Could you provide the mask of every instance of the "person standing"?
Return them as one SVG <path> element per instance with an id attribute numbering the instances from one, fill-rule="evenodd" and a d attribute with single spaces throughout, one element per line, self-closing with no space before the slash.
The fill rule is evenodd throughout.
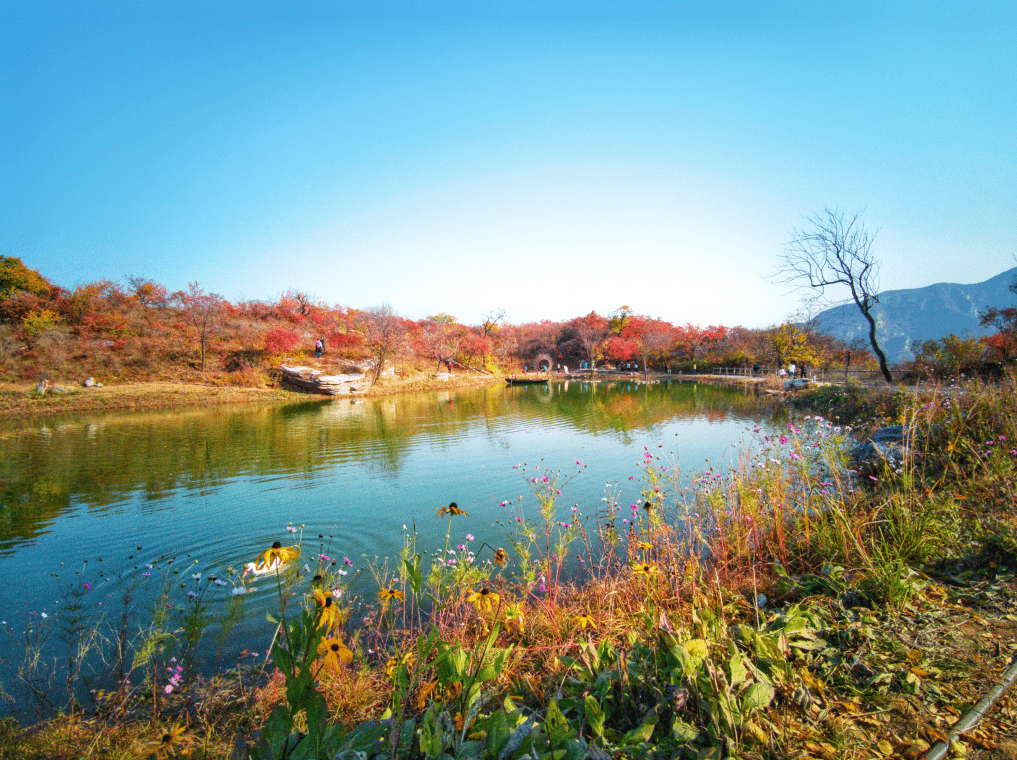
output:
<path id="1" fill-rule="evenodd" d="M 322 356 L 322 343 L 320 339 L 318 339 L 315 344 L 315 348 L 316 358 L 320 359 Z"/>
<path id="2" fill-rule="evenodd" d="M 788 373 L 791 379 L 794 379 L 796 376 L 797 367 L 792 361 L 788 366 Z"/>

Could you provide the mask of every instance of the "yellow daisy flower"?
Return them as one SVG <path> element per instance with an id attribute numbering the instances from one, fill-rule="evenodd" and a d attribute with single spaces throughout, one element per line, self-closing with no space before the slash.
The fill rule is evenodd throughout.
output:
<path id="1" fill-rule="evenodd" d="M 589 615 L 579 615 L 574 618 L 575 625 L 583 629 L 588 627 L 595 629 L 597 628 L 593 618 Z"/>
<path id="2" fill-rule="evenodd" d="M 649 542 L 643 541 L 637 542 L 637 548 L 643 551 L 651 551 L 653 547 Z"/>
<path id="3" fill-rule="evenodd" d="M 178 724 L 172 726 L 163 730 L 158 740 L 152 743 L 155 747 L 155 754 L 159 757 L 163 757 L 173 751 L 177 746 L 183 742 L 184 727 Z"/>
<path id="4" fill-rule="evenodd" d="M 461 515 L 468 516 L 466 511 L 459 508 L 456 502 L 451 502 L 448 507 L 437 508 L 436 512 L 438 517 L 453 516 L 457 516 Z"/>
<path id="5" fill-rule="evenodd" d="M 383 588 L 378 593 L 378 597 L 382 604 L 386 605 L 394 599 L 402 601 L 405 597 L 404 593 L 400 589 L 394 588 Z"/>
<path id="6" fill-rule="evenodd" d="M 326 633 L 330 631 L 334 628 L 342 625 L 345 621 L 345 617 L 332 595 L 324 593 L 321 591 L 316 591 L 313 596 L 316 604 L 317 627 L 325 629 Z"/>
<path id="7" fill-rule="evenodd" d="M 350 664 L 353 658 L 353 654 L 344 644 L 339 638 L 326 638 L 319 645 L 317 651 L 318 655 L 324 658 L 324 665 L 334 671 L 338 670 L 340 663 L 346 665 Z"/>
<path id="8" fill-rule="evenodd" d="M 652 579 L 658 572 L 656 565 L 644 562 L 642 563 L 633 563 L 633 572 L 638 575 L 642 575 L 648 579 Z"/>
<path id="9" fill-rule="evenodd" d="M 390 658 L 386 663 L 385 667 L 387 676 L 392 679 L 398 666 L 403 663 L 409 664 L 415 662 L 415 656 L 412 652 L 408 652 L 399 658 Z"/>
<path id="10" fill-rule="evenodd" d="M 277 540 L 252 563 L 248 563 L 245 567 L 245 573 L 250 572 L 258 575 L 279 570 L 282 565 L 299 558 L 301 551 L 299 546 L 285 547 Z"/>
<path id="11" fill-rule="evenodd" d="M 473 592 L 467 596 L 466 601 L 474 605 L 478 612 L 482 615 L 491 612 L 491 610 L 497 607 L 500 602 L 500 596 L 496 593 L 491 591 L 486 587 L 478 591 Z"/>

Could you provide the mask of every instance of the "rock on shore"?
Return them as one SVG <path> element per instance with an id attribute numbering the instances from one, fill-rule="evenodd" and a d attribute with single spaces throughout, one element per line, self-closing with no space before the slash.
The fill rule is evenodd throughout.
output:
<path id="1" fill-rule="evenodd" d="M 281 384 L 303 391 L 331 396 L 346 396 L 363 394 L 371 387 L 372 381 L 367 371 L 371 367 L 364 364 L 351 364 L 342 369 L 346 370 L 343 374 L 325 375 L 319 370 L 303 366 L 280 366 Z"/>

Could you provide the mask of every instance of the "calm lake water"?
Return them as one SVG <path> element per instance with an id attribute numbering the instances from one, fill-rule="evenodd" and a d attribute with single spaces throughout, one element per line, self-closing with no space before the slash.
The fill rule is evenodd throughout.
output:
<path id="1" fill-rule="evenodd" d="M 24 651 L 23 631 L 50 627 L 54 633 L 66 607 L 65 592 L 87 582 L 88 615 L 118 617 L 124 588 L 134 586 L 139 622 L 173 556 L 180 584 L 193 589 L 192 572 L 224 576 L 226 567 L 240 568 L 275 541 L 294 543 L 286 524 L 304 525 L 304 559 L 318 554 L 321 533 L 326 553 L 363 571 L 371 558 L 395 555 L 402 545 L 405 525 L 418 531 L 418 548 L 424 552 L 443 548 L 447 521 L 435 518 L 435 509 L 454 501 L 470 513 L 453 524 L 453 543 L 475 534 L 474 544 L 509 545 L 499 521 L 513 516 L 502 501 L 522 502 L 532 513 L 535 504 L 517 464 L 575 472 L 577 459 L 589 466 L 569 484 L 561 502 L 565 511 L 577 503 L 585 514 L 595 514 L 610 482 L 625 504 L 638 499 L 643 446 L 676 452 L 684 473 L 733 459 L 753 422 L 769 420 L 773 412 L 769 400 L 738 389 L 681 383 L 654 385 L 559 382 L 548 386 L 494 387 L 453 392 L 432 392 L 369 400 L 304 401 L 284 406 L 221 408 L 9 423 L 0 428 L 0 574 L 0 664 L 4 683 Z M 274 580 L 258 579 L 246 600 L 252 615 L 226 646 L 225 661 L 245 648 L 264 651 L 272 632 L 263 612 L 275 607 Z M 231 589 L 214 587 L 208 594 L 214 611 L 221 611 Z M 350 590 L 371 596 L 377 586 L 364 572 Z"/>

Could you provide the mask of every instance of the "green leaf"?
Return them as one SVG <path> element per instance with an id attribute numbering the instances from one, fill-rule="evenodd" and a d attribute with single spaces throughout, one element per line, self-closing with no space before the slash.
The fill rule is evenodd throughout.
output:
<path id="1" fill-rule="evenodd" d="M 278 625 L 280 622 L 279 618 L 278 618 L 270 612 L 266 614 L 266 620 L 270 623 Z"/>
<path id="2" fill-rule="evenodd" d="M 504 712 L 499 710 L 493 713 L 486 722 L 486 728 L 487 732 L 486 745 L 488 755 L 492 757 L 496 757 L 506 745 L 511 735 L 509 728 L 508 718 Z"/>
<path id="3" fill-rule="evenodd" d="M 371 753 L 378 748 L 382 740 L 387 739 L 391 728 L 387 722 L 375 721 L 368 721 L 357 726 L 350 731 L 343 746 L 344 752 L 354 752 L 365 751 Z"/>
<path id="4" fill-rule="evenodd" d="M 499 754 L 496 760 L 506 760 L 529 736 L 532 730 L 536 725 L 536 720 L 532 717 L 527 718 L 515 728 L 508 741 Z"/>
<path id="5" fill-rule="evenodd" d="M 764 683 L 758 682 L 751 685 L 746 691 L 742 698 L 742 712 L 746 714 L 754 710 L 767 707 L 773 700 L 775 693 L 773 687 Z"/>
<path id="6" fill-rule="evenodd" d="M 436 718 L 439 707 L 438 703 L 432 703 L 425 715 L 421 726 L 419 743 L 421 752 L 428 758 L 435 758 L 443 751 L 444 747 L 441 729 L 436 724 Z"/>
<path id="7" fill-rule="evenodd" d="M 588 724 L 595 734 L 599 737 L 603 738 L 604 724 L 605 714 L 597 700 L 591 695 L 585 696 L 585 717 Z"/>
<path id="8" fill-rule="evenodd" d="M 729 665 L 730 677 L 730 682 L 733 687 L 747 680 L 748 675 L 748 671 L 744 663 L 744 656 L 736 650 L 732 655 Z"/>
<path id="9" fill-rule="evenodd" d="M 468 654 L 461 648 L 457 647 L 452 649 L 448 650 L 445 659 L 452 671 L 453 676 L 452 681 L 465 681 L 468 667 Z"/>
<path id="10" fill-rule="evenodd" d="M 552 699 L 549 702 L 545 722 L 545 728 L 549 739 L 553 745 L 558 744 L 573 735 L 571 727 L 561 711 L 556 700 Z"/>
<path id="11" fill-rule="evenodd" d="M 648 742 L 655 728 L 659 718 L 656 714 L 650 714 L 639 727 L 633 729 L 626 733 L 623 739 L 623 743 L 628 744 L 638 744 Z"/>
<path id="12" fill-rule="evenodd" d="M 696 741 L 699 735 L 699 731 L 696 727 L 685 722 L 677 718 L 672 722 L 672 735 L 678 744 L 689 743 Z"/>

